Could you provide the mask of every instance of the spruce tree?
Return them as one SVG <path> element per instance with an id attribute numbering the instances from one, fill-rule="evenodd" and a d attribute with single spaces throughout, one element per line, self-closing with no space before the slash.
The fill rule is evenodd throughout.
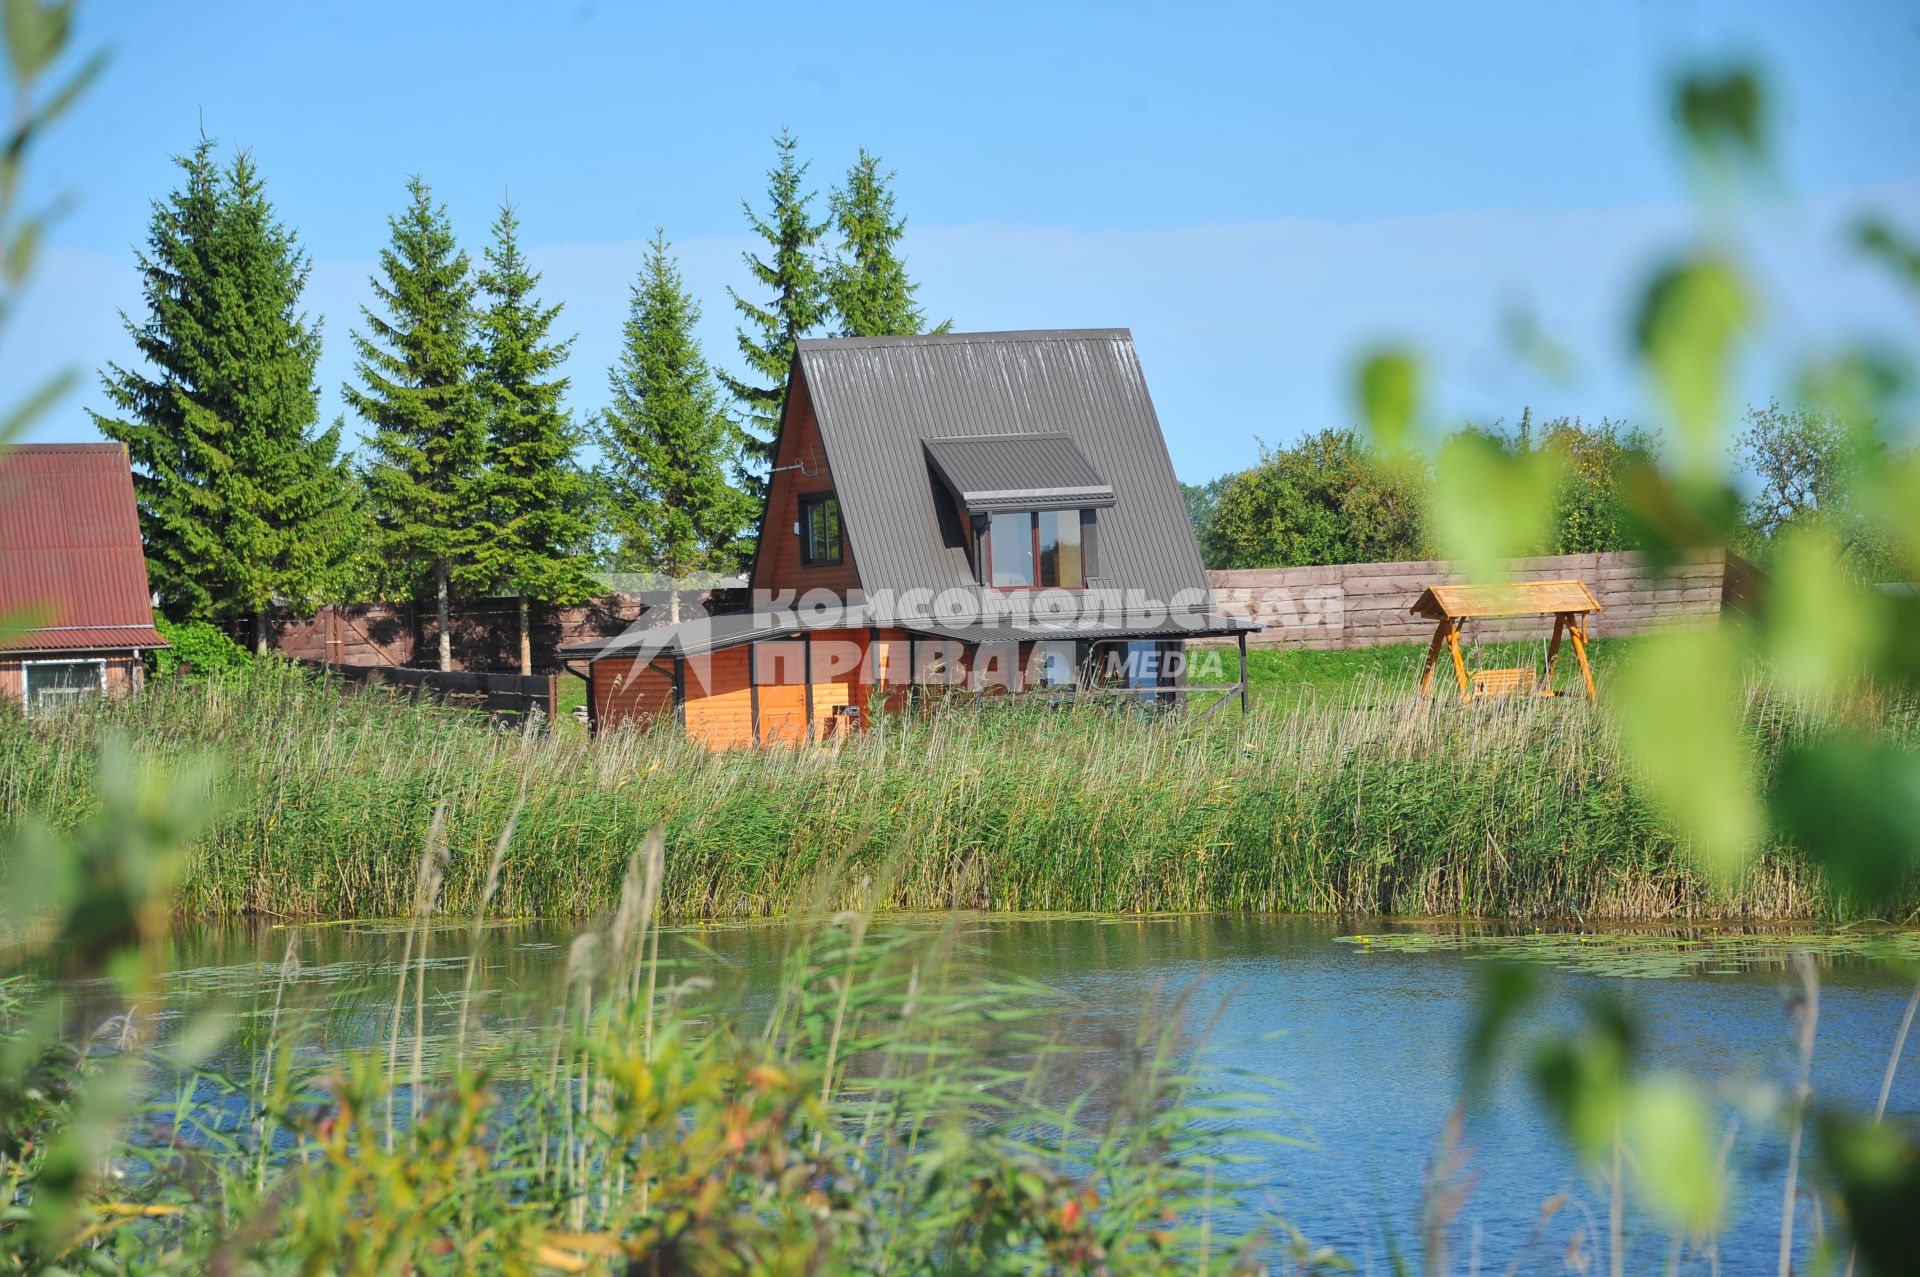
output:
<path id="1" fill-rule="evenodd" d="M 357 496 L 339 458 L 340 427 L 313 433 L 319 417 L 315 371 L 321 348 L 319 328 L 297 308 L 311 268 L 292 231 L 277 219 L 257 167 L 243 152 L 222 172 L 213 161 L 214 144 L 206 138 L 180 161 L 184 184 L 154 207 L 148 250 L 138 256 L 148 318 L 125 326 L 154 375 L 109 364 L 101 384 L 120 417 L 92 414 L 103 435 L 125 442 L 133 464 L 149 570 L 165 611 L 178 619 L 253 616 L 255 649 L 266 651 L 268 611 L 277 599 L 307 609 L 336 587 L 359 534 Z"/>
<path id="2" fill-rule="evenodd" d="M 925 315 L 914 298 L 919 286 L 910 280 L 897 248 L 905 229 L 905 217 L 895 215 L 895 197 L 889 185 L 895 173 L 880 170 L 880 160 L 862 148 L 842 187 L 833 188 L 829 200 L 833 223 L 840 238 L 839 256 L 828 268 L 828 295 L 840 335 L 853 337 L 913 335 L 926 331 Z M 934 330 L 944 332 L 951 326 L 948 320 Z"/>
<path id="3" fill-rule="evenodd" d="M 488 430 L 483 533 L 474 547 L 474 574 L 489 587 L 517 597 L 520 672 L 532 673 L 529 601 L 561 606 L 590 596 L 595 583 L 581 556 L 590 535 L 587 479 L 573 461 L 581 434 L 563 403 L 569 381 L 558 374 L 574 339 L 554 340 L 549 334 L 563 306 L 545 305 L 534 295 L 541 276 L 532 270 L 518 244 L 518 220 L 511 205 L 503 205 L 493 226 L 494 242 L 485 251 L 486 266 L 477 281 L 488 302 L 479 319 L 478 378 Z"/>
<path id="4" fill-rule="evenodd" d="M 745 409 L 743 457 L 754 469 L 741 469 L 740 483 L 758 499 L 764 499 L 767 481 L 761 470 L 770 465 L 796 340 L 822 326 L 829 317 L 826 276 L 817 250 L 830 222 L 811 220 L 807 209 L 815 194 L 802 188 L 809 164 L 796 161 L 797 141 L 786 128 L 775 141 L 778 162 L 768 173 L 768 211 L 763 219 L 746 200 L 741 203 L 752 231 L 767 242 L 767 257 L 742 253 L 752 278 L 771 295 L 763 307 L 727 289 L 743 321 L 737 330 L 738 347 L 751 372 L 751 379 L 738 379 L 722 371 L 720 380 Z"/>
<path id="5" fill-rule="evenodd" d="M 737 567 L 742 556 L 742 537 L 756 512 L 753 498 L 729 482 L 728 465 L 739 457 L 739 430 L 721 408 L 719 391 L 694 335 L 700 308 L 685 289 L 663 233 L 657 232 L 633 289 L 621 355 L 609 375 L 612 402 L 599 419 L 597 434 L 604 458 L 602 476 L 620 544 L 621 560 L 664 574 L 670 581 L 670 621 L 680 620 L 679 583 L 697 570 L 722 571 Z"/>
<path id="6" fill-rule="evenodd" d="M 392 241 L 381 253 L 381 273 L 370 280 L 385 315 L 361 308 L 367 331 L 353 335 L 362 387 L 345 386 L 345 400 L 374 429 L 365 481 L 377 524 L 378 544 L 386 559 L 433 589 L 439 626 L 439 669 L 451 669 L 450 596 L 457 579 L 465 585 L 474 575 L 473 548 L 482 528 L 487 421 L 473 375 L 474 288 L 468 256 L 459 249 L 444 207 L 434 205 L 428 185 L 417 176 L 409 179 L 407 210 L 389 219 Z"/>

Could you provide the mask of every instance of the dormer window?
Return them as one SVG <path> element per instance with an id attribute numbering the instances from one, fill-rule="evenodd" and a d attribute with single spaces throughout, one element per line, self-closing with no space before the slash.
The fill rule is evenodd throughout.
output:
<path id="1" fill-rule="evenodd" d="M 835 492 L 802 494 L 799 499 L 799 517 L 795 530 L 801 542 L 801 561 L 803 566 L 821 566 L 839 564 L 843 559 L 843 539 L 840 512 Z"/>
<path id="2" fill-rule="evenodd" d="M 1082 523 L 1085 516 L 1079 509 L 993 512 L 989 517 L 982 548 L 985 566 L 983 576 L 994 588 L 1010 590 L 1044 588 L 1080 589 L 1085 587 Z"/>
<path id="3" fill-rule="evenodd" d="M 1095 511 L 1116 505 L 1115 490 L 1096 471 L 1066 434 L 1056 432 L 939 437 L 923 441 L 930 468 L 972 526 L 974 558 L 981 583 L 1000 589 L 1085 588 L 1090 573 L 1088 547 Z"/>

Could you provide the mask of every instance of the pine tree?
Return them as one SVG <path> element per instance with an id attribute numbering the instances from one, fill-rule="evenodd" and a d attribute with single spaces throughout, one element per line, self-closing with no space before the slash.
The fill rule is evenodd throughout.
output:
<path id="1" fill-rule="evenodd" d="M 319 328 L 297 308 L 311 269 L 294 233 L 277 220 L 255 163 L 243 152 L 222 172 L 213 161 L 214 144 L 206 138 L 180 161 L 183 186 L 154 206 L 148 250 L 138 256 L 148 320 L 125 325 L 155 377 L 109 364 L 101 383 L 121 417 L 92 414 L 103 434 L 126 443 L 133 464 L 150 573 L 166 612 L 178 618 L 253 616 L 255 649 L 266 650 L 268 610 L 277 599 L 304 610 L 336 586 L 359 534 L 358 498 L 339 458 L 340 427 L 312 433 L 319 417 L 315 371 L 321 348 Z"/>
<path id="2" fill-rule="evenodd" d="M 736 568 L 742 556 L 742 537 L 755 513 L 755 500 L 728 481 L 728 464 L 737 460 L 739 430 L 721 409 L 719 391 L 694 335 L 700 308 L 685 289 L 663 233 L 658 232 L 632 291 L 621 356 L 609 374 L 612 402 L 599 419 L 597 434 L 604 458 L 602 477 L 625 560 L 664 574 L 670 581 L 670 620 L 679 621 L 679 583 L 696 571 Z"/>
<path id="3" fill-rule="evenodd" d="M 842 187 L 833 188 L 829 201 L 834 225 L 840 237 L 839 256 L 828 268 L 828 296 L 841 335 L 854 337 L 911 335 L 926 331 L 925 315 L 914 298 L 919 286 L 910 280 L 897 248 L 905 229 L 905 218 L 895 216 L 895 197 L 889 185 L 895 173 L 880 171 L 880 160 L 862 148 Z M 933 331 L 948 331 L 950 320 Z"/>
<path id="4" fill-rule="evenodd" d="M 453 585 L 474 580 L 473 549 L 483 516 L 486 415 L 472 374 L 474 289 L 468 256 L 458 248 L 444 206 L 435 206 L 426 182 L 416 176 L 408 182 L 409 203 L 404 213 L 389 219 L 393 242 L 381 254 L 381 274 L 370 281 L 386 315 L 362 307 L 367 332 L 353 335 L 362 387 L 345 386 L 345 400 L 374 429 L 365 479 L 383 554 L 416 579 L 432 582 L 439 626 L 439 669 L 451 669 L 450 598 Z"/>
<path id="5" fill-rule="evenodd" d="M 736 330 L 739 349 L 756 380 L 737 379 L 723 371 L 719 375 L 726 388 L 746 409 L 743 457 L 754 469 L 740 472 L 740 483 L 758 499 L 764 499 L 767 482 L 758 469 L 770 466 L 796 340 L 825 324 L 829 316 L 826 278 L 817 248 L 830 223 L 811 221 L 807 210 L 815 194 L 802 188 L 809 164 L 796 161 L 797 140 L 785 128 L 775 142 L 778 163 L 768 173 L 768 213 L 763 219 L 746 200 L 741 203 L 750 226 L 769 245 L 766 259 L 747 251 L 742 256 L 754 280 L 772 295 L 764 307 L 727 290 L 744 323 Z"/>
<path id="6" fill-rule="evenodd" d="M 581 435 L 563 402 L 569 381 L 555 374 L 566 358 L 574 338 L 556 341 L 549 336 L 562 305 L 546 306 L 534 294 L 541 276 L 530 268 L 517 242 L 518 220 L 511 205 L 503 205 L 493 227 L 494 243 L 485 250 L 486 267 L 477 280 L 489 303 L 479 319 L 478 379 L 486 413 L 489 451 L 484 476 L 484 533 L 474 548 L 474 573 L 490 586 L 517 597 L 520 673 L 532 673 L 529 600 L 556 606 L 581 601 L 593 593 L 594 579 L 581 556 L 590 534 L 587 479 L 572 460 Z"/>

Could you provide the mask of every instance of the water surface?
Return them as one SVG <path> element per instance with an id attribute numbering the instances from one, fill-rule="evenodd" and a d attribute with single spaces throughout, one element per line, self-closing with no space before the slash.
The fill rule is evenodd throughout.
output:
<path id="1" fill-rule="evenodd" d="M 1461 1048 L 1485 965 L 1481 948 L 1352 942 L 1354 933 L 1457 937 L 1457 926 L 1234 915 L 1016 918 L 891 919 L 880 926 L 957 927 L 960 944 L 981 972 L 1037 980 L 1061 992 L 1095 1063 L 1121 1050 L 1142 1013 L 1163 1014 L 1173 995 L 1189 990 L 1193 1048 L 1220 1065 L 1281 1079 L 1286 1116 L 1269 1124 L 1303 1146 L 1262 1146 L 1276 1180 L 1258 1204 L 1282 1215 L 1314 1243 L 1334 1246 L 1366 1271 L 1386 1268 L 1388 1246 L 1415 1247 L 1424 1172 L 1462 1092 Z M 1740 1127 L 1731 1164 L 1738 1181 L 1735 1212 L 1718 1257 L 1722 1271 L 1751 1271 L 1773 1263 L 1785 1152 L 1777 1133 L 1756 1123 L 1757 1098 L 1789 1087 L 1792 1065 L 1786 938 L 1757 944 L 1679 944 L 1655 931 L 1630 964 L 1572 961 L 1538 966 L 1545 993 L 1522 1033 L 1573 1023 L 1584 1000 L 1617 995 L 1631 1010 L 1642 1035 L 1644 1069 L 1685 1071 L 1723 1097 L 1723 1119 Z M 336 1006 L 322 1050 L 383 1039 L 405 932 L 397 923 L 292 927 L 248 926 L 190 931 L 176 938 L 162 1004 L 146 1013 L 160 1023 L 214 1000 L 266 1015 L 289 943 L 299 958 L 298 997 Z M 1477 1249 L 1483 1267 L 1502 1272 L 1524 1246 L 1545 1198 L 1563 1190 L 1575 1197 L 1521 1268 L 1558 1262 L 1573 1230 L 1599 1231 L 1605 1196 L 1573 1162 L 1536 1105 L 1514 1051 L 1465 1127 L 1473 1185 L 1453 1238 L 1460 1265 Z M 1916 972 L 1904 955 L 1920 954 L 1920 937 L 1863 945 L 1849 941 L 1820 957 L 1821 1001 L 1813 1086 L 1819 1100 L 1870 1112 Z M 479 980 L 490 1030 L 537 1019 L 551 1005 L 576 927 L 512 922 L 487 927 Z M 662 950 L 713 976 L 718 999 L 751 1012 L 766 1001 L 792 933 L 772 924 L 672 929 Z M 471 935 L 451 926 L 432 934 L 428 1030 L 443 1030 L 455 1014 Z M 1920 1046 L 1896 1074 L 1889 1120 L 1920 1121 Z M 1667 1257 L 1666 1237 L 1639 1239 L 1631 1268 L 1657 1268 Z M 1690 1250 L 1684 1268 L 1705 1271 L 1710 1257 Z"/>

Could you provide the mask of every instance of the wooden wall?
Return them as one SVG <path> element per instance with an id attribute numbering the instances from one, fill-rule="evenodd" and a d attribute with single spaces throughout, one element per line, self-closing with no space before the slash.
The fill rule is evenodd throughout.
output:
<path id="1" fill-rule="evenodd" d="M 1448 561 L 1417 561 L 1277 569 L 1209 571 L 1217 611 L 1260 619 L 1269 627 L 1250 636 L 1250 645 L 1332 649 L 1428 641 L 1434 626 L 1407 611 L 1423 589 L 1432 584 L 1464 583 L 1472 579 L 1460 564 Z M 1641 554 L 1628 552 L 1515 559 L 1507 562 L 1507 577 L 1516 580 L 1578 579 L 1588 583 L 1604 610 L 1589 621 L 1593 637 L 1638 633 L 1665 627 L 1711 624 L 1717 621 L 1727 595 L 1730 563 L 1722 551 L 1695 553 L 1667 573 L 1656 573 Z M 1475 640 L 1545 637 L 1553 621 L 1548 617 L 1471 622 L 1468 632 Z"/>
<path id="2" fill-rule="evenodd" d="M 845 598 L 860 587 L 853 544 L 845 528 L 843 507 L 843 559 L 838 565 L 804 566 L 801 561 L 801 540 L 793 532 L 801 496 L 833 490 L 834 485 L 805 380 L 796 367 L 777 446 L 765 520 L 752 575 L 752 587 L 757 591 L 793 590 L 800 595 L 811 589 L 828 589 Z M 804 466 L 804 470 L 781 467 Z"/>
<path id="3" fill-rule="evenodd" d="M 754 745 L 754 706 L 757 698 L 761 744 L 796 744 L 809 739 L 806 643 L 779 638 L 686 659 L 683 674 L 686 695 L 685 724 L 690 738 L 711 748 L 740 748 Z M 849 719 L 835 710 L 850 706 L 896 712 L 906 707 L 910 675 L 908 637 L 904 631 L 882 631 L 877 644 L 869 630 L 820 630 L 813 635 L 812 740 L 822 740 L 849 728 Z M 592 663 L 595 722 L 604 728 L 675 713 L 670 659 L 662 658 L 651 668 L 632 657 L 614 657 Z M 846 643 L 851 650 L 842 655 L 828 644 Z"/>
<path id="4" fill-rule="evenodd" d="M 138 689 L 144 679 L 144 660 L 136 661 L 130 652 L 43 653 L 29 656 L 0 655 L 0 706 L 18 710 L 23 708 L 24 675 L 23 666 L 25 661 L 60 660 L 91 661 L 104 660 L 104 685 L 109 694 L 119 694 Z"/>

